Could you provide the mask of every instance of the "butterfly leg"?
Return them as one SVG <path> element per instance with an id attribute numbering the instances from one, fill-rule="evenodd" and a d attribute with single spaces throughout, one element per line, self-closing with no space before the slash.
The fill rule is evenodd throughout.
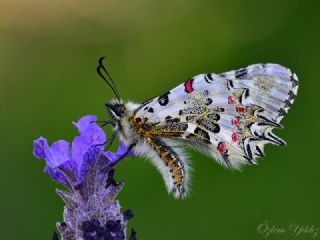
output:
<path id="1" fill-rule="evenodd" d="M 158 138 L 152 138 L 148 137 L 147 140 L 162 162 L 160 163 L 154 163 L 159 169 L 162 174 L 168 188 L 168 191 L 173 193 L 176 198 L 181 198 L 185 197 L 187 188 L 187 171 L 188 167 L 185 161 L 182 156 L 179 156 L 177 152 L 170 146 L 165 143 L 165 142 Z"/>

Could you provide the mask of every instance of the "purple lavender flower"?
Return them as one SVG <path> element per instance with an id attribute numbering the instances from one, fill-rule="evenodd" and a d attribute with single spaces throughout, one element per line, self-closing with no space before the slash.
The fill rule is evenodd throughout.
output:
<path id="1" fill-rule="evenodd" d="M 74 124 L 80 133 L 73 141 L 71 148 L 68 142 L 64 140 L 60 140 L 54 143 L 49 147 L 46 139 L 42 137 L 34 141 L 34 155 L 38 158 L 44 158 L 46 162 L 45 172 L 49 174 L 55 181 L 65 186 L 70 191 L 56 190 L 65 203 L 64 212 L 64 221 L 56 224 L 63 240 L 83 239 L 88 240 L 125 240 L 127 222 L 133 215 L 131 209 L 122 213 L 120 204 L 115 198 L 124 185 L 123 182 L 116 183 L 113 177 L 114 172 L 113 168 L 118 161 L 132 154 L 125 145 L 121 142 L 117 153 L 107 152 L 104 151 L 104 146 L 106 142 L 106 137 L 102 128 L 95 124 L 96 116 L 84 116 L 78 122 Z M 132 233 L 130 239 L 135 239 L 135 232 L 132 228 Z M 54 234 L 54 239 L 57 239 L 57 234 Z"/>

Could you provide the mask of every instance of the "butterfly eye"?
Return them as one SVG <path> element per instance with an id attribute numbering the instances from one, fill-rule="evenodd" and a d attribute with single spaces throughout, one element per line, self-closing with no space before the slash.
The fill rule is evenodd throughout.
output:
<path id="1" fill-rule="evenodd" d="M 112 115 L 116 117 L 121 118 L 123 114 L 125 111 L 125 107 L 121 104 L 106 104 L 107 107 Z"/>

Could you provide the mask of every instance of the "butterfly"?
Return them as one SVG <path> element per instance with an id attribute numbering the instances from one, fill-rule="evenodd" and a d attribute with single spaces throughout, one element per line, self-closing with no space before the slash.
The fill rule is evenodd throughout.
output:
<path id="1" fill-rule="evenodd" d="M 233 169 L 239 169 L 244 165 L 257 163 L 256 158 L 264 156 L 264 147 L 266 143 L 284 146 L 286 142 L 271 132 L 275 128 L 282 128 L 280 121 L 287 113 L 297 96 L 298 84 L 298 78 L 289 68 L 276 64 L 255 64 L 239 69 L 218 74 L 210 73 L 197 75 L 163 94 L 139 104 L 130 101 L 125 103 L 121 99 L 114 83 L 103 63 L 101 58 L 97 69 L 99 74 L 108 84 L 117 97 L 106 104 L 111 120 L 105 123 L 112 123 L 114 131 L 113 138 L 118 135 L 121 141 L 137 154 L 151 160 L 163 177 L 167 190 L 176 198 L 183 198 L 188 195 L 190 182 L 190 170 L 189 159 L 185 151 L 185 147 L 191 147 L 212 158 L 225 167 Z M 103 72 L 108 75 L 109 81 L 104 76 Z"/>

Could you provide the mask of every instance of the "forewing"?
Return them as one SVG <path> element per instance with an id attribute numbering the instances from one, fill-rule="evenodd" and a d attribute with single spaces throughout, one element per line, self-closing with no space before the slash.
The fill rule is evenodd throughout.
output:
<path id="1" fill-rule="evenodd" d="M 212 156 L 220 163 L 227 166 L 237 168 L 242 164 L 255 162 L 256 157 L 264 156 L 264 144 L 269 143 L 284 145 L 284 141 L 272 133 L 272 128 L 281 128 L 280 121 L 287 112 L 294 100 L 297 93 L 298 83 L 297 77 L 288 69 L 282 66 L 274 64 L 255 64 L 241 69 L 220 74 L 201 74 L 196 76 L 159 97 L 153 99 L 144 104 L 136 113 L 135 118 L 141 120 L 141 127 L 147 135 L 178 139 L 184 141 L 194 147 L 203 151 Z"/>

